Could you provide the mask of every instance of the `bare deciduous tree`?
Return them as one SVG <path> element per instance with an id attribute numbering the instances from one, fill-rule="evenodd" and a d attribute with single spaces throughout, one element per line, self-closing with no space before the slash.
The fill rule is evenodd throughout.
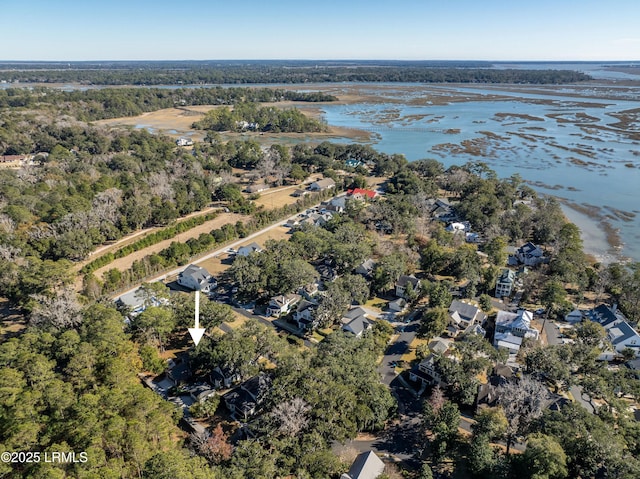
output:
<path id="1" fill-rule="evenodd" d="M 222 429 L 222 425 L 218 424 L 211 434 L 207 431 L 199 432 L 195 432 L 190 435 L 190 441 L 192 449 L 198 454 L 204 456 L 211 464 L 218 464 L 223 461 L 230 459 L 233 449 Z"/>
<path id="2" fill-rule="evenodd" d="M 303 399 L 296 397 L 289 401 L 277 405 L 271 413 L 272 418 L 278 423 L 278 431 L 284 435 L 291 436 L 295 436 L 305 428 L 308 424 L 308 419 L 307 414 L 311 408 Z"/>
<path id="3" fill-rule="evenodd" d="M 518 436 L 525 436 L 529 431 L 533 422 L 541 416 L 548 402 L 550 395 L 549 391 L 544 384 L 528 376 L 524 376 L 520 380 L 505 383 L 499 387 L 499 400 L 507 419 L 508 424 L 506 432 L 507 442 L 507 455 L 511 446 Z"/>
<path id="4" fill-rule="evenodd" d="M 77 300 L 75 291 L 71 288 L 65 288 L 54 297 L 40 294 L 31 296 L 37 302 L 32 311 L 30 318 L 30 323 L 35 326 L 44 328 L 51 327 L 58 329 L 64 329 L 76 327 L 82 322 L 81 306 Z"/>

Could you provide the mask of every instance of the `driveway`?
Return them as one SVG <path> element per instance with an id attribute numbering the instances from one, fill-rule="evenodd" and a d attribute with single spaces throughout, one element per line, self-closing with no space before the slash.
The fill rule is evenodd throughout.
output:
<path id="1" fill-rule="evenodd" d="M 395 368 L 392 364 L 401 361 L 403 355 L 409 350 L 409 346 L 415 338 L 421 321 L 415 319 L 417 316 L 414 311 L 409 317 L 411 321 L 396 329 L 399 334 L 396 340 L 391 344 L 387 348 L 381 364 L 378 369 L 381 376 L 381 381 L 386 385 L 390 386 L 392 382 L 396 377 Z"/>
<path id="2" fill-rule="evenodd" d="M 544 324 L 543 328 L 545 337 L 546 336 L 548 345 L 561 345 L 563 341 L 559 337 L 560 332 L 557 326 L 553 321 L 547 320 Z"/>

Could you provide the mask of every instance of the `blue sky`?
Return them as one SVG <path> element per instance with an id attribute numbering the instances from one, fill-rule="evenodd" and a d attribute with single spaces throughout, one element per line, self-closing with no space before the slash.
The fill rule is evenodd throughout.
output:
<path id="1" fill-rule="evenodd" d="M 598 60 L 640 60 L 640 0 L 435 0 L 327 0 L 314 2 L 285 0 L 259 1 L 185 0 L 181 2 L 161 0 L 0 0 L 0 60 L 175 60 L 198 59 L 391 59 L 414 60 Z"/>

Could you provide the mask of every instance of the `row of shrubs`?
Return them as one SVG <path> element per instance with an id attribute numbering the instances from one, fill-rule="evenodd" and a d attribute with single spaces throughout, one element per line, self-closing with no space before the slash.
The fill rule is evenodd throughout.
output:
<path id="1" fill-rule="evenodd" d="M 140 250 L 158 243 L 172 238 L 193 228 L 201 225 L 208 221 L 215 219 L 219 214 L 215 212 L 200 216 L 196 216 L 156 231 L 135 242 L 125 246 L 113 252 L 108 253 L 87 264 L 81 269 L 81 273 L 88 274 L 93 272 L 109 264 L 115 260 L 129 255 Z"/>
<path id="2" fill-rule="evenodd" d="M 198 256 L 216 247 L 247 236 L 267 226 L 294 214 L 300 212 L 324 199 L 332 196 L 335 192 L 326 191 L 309 195 L 296 201 L 296 203 L 272 210 L 259 210 L 246 222 L 239 221 L 234 224 L 229 223 L 208 233 L 203 233 L 199 237 L 189 239 L 186 243 L 172 242 L 170 246 L 156 254 L 148 255 L 141 259 L 134 261 L 131 268 L 125 271 L 121 271 L 115 268 L 108 270 L 104 276 L 104 281 L 101 285 L 96 277 L 90 272 L 85 272 L 85 291 L 91 296 L 102 294 L 110 294 L 129 287 L 134 284 L 140 282 L 169 269 L 188 264 Z"/>

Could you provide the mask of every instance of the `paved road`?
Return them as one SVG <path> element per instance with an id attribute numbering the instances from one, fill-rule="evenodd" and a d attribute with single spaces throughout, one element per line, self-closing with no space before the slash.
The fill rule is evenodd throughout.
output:
<path id="1" fill-rule="evenodd" d="M 285 223 L 290 219 L 296 218 L 301 213 L 297 213 L 289 217 L 281 220 L 280 220 L 269 226 L 235 242 L 231 244 L 228 244 L 221 248 L 217 249 L 210 253 L 196 260 L 198 263 L 219 255 L 222 254 L 231 248 L 236 248 L 249 242 L 253 239 Z M 166 278 L 177 275 L 185 269 L 188 265 L 185 265 L 159 275 L 151 279 L 146 280 L 145 282 L 153 282 L 165 280 Z M 140 282 L 126 291 L 119 293 L 111 299 L 117 300 L 121 296 L 125 295 L 137 289 L 141 284 Z M 341 194 L 327 200 L 327 201 L 345 195 Z M 315 205 L 308 207 L 313 208 L 319 206 L 320 202 Z"/>

